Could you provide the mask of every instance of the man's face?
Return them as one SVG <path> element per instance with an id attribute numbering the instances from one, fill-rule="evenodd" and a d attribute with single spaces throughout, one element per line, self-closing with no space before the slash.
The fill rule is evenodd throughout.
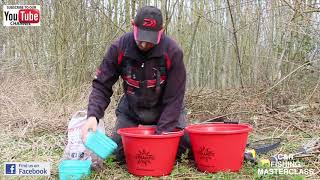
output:
<path id="1" fill-rule="evenodd" d="M 141 51 L 146 52 L 153 48 L 154 46 L 154 44 L 149 42 L 141 41 L 137 41 L 136 39 L 136 43 L 138 47 Z"/>

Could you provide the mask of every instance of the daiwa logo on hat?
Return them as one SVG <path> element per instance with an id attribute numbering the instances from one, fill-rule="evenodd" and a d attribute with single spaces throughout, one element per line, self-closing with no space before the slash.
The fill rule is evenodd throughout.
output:
<path id="1" fill-rule="evenodd" d="M 157 24 L 157 21 L 153 19 L 149 18 L 145 18 L 143 24 L 143 26 L 148 27 L 155 28 Z"/>

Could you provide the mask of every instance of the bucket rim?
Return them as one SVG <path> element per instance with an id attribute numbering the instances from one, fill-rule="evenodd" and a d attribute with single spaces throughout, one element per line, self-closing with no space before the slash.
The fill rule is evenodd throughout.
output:
<path id="1" fill-rule="evenodd" d="M 215 123 L 205 123 L 201 124 L 192 124 L 188 125 L 185 129 L 188 133 L 195 134 L 233 134 L 247 133 L 252 131 L 253 129 L 251 125 L 249 124 L 243 123 L 245 124 L 233 124 Z M 200 127 L 202 126 L 205 127 L 242 127 L 244 128 L 233 130 L 217 130 L 213 132 L 207 131 L 202 131 L 198 129 L 195 128 Z"/>
<path id="2" fill-rule="evenodd" d="M 183 136 L 184 132 L 184 130 L 182 129 L 177 129 L 177 131 L 171 132 L 164 134 L 156 135 L 158 134 L 136 134 L 128 132 L 125 131 L 132 130 L 138 130 L 136 129 L 143 130 L 155 130 L 155 127 L 145 127 L 141 126 L 143 127 L 137 127 L 121 128 L 117 130 L 117 133 L 122 136 L 131 137 L 146 139 L 148 138 L 159 139 L 174 138 Z"/>

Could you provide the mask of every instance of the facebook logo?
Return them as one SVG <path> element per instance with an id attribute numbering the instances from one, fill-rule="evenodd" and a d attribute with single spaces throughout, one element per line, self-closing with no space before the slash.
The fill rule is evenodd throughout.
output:
<path id="1" fill-rule="evenodd" d="M 7 176 L 50 176 L 50 163 L 44 162 L 5 162 L 3 168 L 4 166 L 4 175 Z"/>
<path id="2" fill-rule="evenodd" d="M 5 169 L 6 174 L 16 174 L 16 164 L 6 164 Z"/>

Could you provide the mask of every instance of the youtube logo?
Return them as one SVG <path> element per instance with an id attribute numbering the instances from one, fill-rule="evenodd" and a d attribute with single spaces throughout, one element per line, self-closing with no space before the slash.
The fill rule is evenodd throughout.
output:
<path id="1" fill-rule="evenodd" d="M 39 10 L 35 9 L 21 9 L 23 10 L 19 10 L 18 15 L 18 21 L 21 23 L 38 23 L 40 20 L 40 14 Z"/>
<path id="2" fill-rule="evenodd" d="M 3 8 L 3 25 L 6 26 L 40 26 L 40 5 L 4 5 Z"/>

